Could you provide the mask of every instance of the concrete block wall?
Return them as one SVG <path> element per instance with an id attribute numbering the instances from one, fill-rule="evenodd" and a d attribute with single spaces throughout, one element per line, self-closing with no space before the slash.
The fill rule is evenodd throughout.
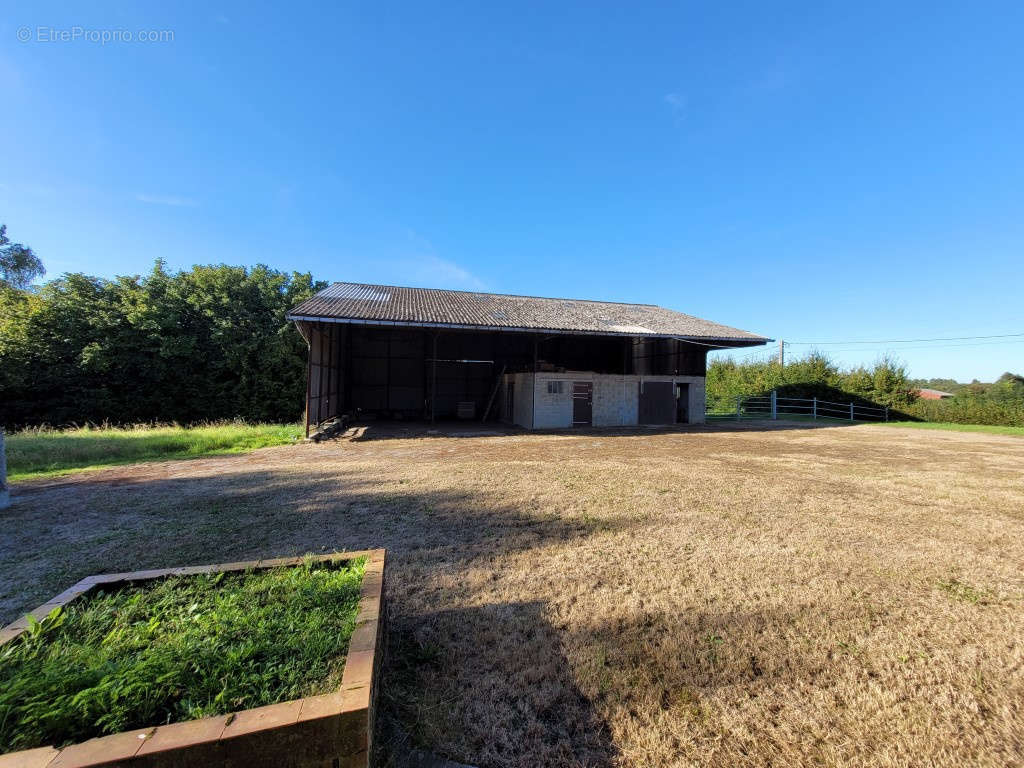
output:
<path id="1" fill-rule="evenodd" d="M 593 375 L 593 426 L 624 426 L 638 424 L 638 385 L 636 376 L 608 375 Z"/>
<path id="2" fill-rule="evenodd" d="M 689 415 L 689 422 L 694 424 L 706 422 L 706 400 L 705 377 L 701 376 L 691 376 L 689 377 L 676 377 L 676 381 L 690 384 L 689 393 L 690 394 L 688 411 Z"/>
<path id="3" fill-rule="evenodd" d="M 513 399 L 513 423 L 528 429 L 534 428 L 533 421 L 533 395 L 534 373 L 517 373 L 515 374 L 506 374 L 504 378 L 506 385 L 510 382 L 514 384 Z"/>
<path id="4" fill-rule="evenodd" d="M 540 372 L 507 374 L 505 380 L 515 382 L 513 423 L 526 428 L 547 429 L 572 428 L 572 386 L 574 381 L 587 381 L 593 384 L 592 426 L 632 426 L 638 424 L 639 386 L 641 381 L 658 381 L 689 384 L 688 414 L 690 423 L 703 423 L 705 412 L 705 377 L 693 376 L 654 376 L 599 374 L 588 372 Z M 548 381 L 563 381 L 562 392 L 548 393 Z"/>
<path id="5" fill-rule="evenodd" d="M 536 393 L 535 428 L 541 429 L 560 428 L 572 427 L 572 380 L 564 375 L 543 372 L 536 375 Z M 562 381 L 561 393 L 548 393 L 548 383 L 552 381 Z"/>

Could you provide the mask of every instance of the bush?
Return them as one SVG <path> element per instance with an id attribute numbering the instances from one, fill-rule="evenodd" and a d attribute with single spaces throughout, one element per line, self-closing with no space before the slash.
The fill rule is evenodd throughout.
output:
<path id="1" fill-rule="evenodd" d="M 904 364 L 887 357 L 881 359 L 871 368 L 859 367 L 843 371 L 822 353 L 813 352 L 806 357 L 795 360 L 781 368 L 776 360 L 739 363 L 731 360 L 713 361 L 708 368 L 706 386 L 708 412 L 734 412 L 736 397 L 765 395 L 774 390 L 782 397 L 823 399 L 837 402 L 890 407 L 890 420 L 903 418 L 922 421 L 1001 426 L 1024 426 L 1024 377 L 1008 372 L 993 384 L 974 383 L 967 385 L 958 385 L 955 397 L 941 400 L 925 400 L 917 397 L 918 381 L 908 379 Z"/>
<path id="2" fill-rule="evenodd" d="M 911 416 L 930 422 L 939 422 L 1004 426 L 1024 426 L 1024 398 L 1014 402 L 1006 402 L 983 396 L 968 395 L 958 395 L 951 399 L 935 400 L 919 399 L 906 410 Z"/>
<path id="3" fill-rule="evenodd" d="M 860 367 L 844 372 L 824 354 L 812 352 L 808 356 L 794 360 L 783 367 L 776 360 L 739 363 L 730 360 L 714 361 L 708 367 L 706 385 L 709 410 L 727 408 L 739 396 L 765 395 L 775 389 L 781 397 L 812 398 L 878 406 L 884 406 L 903 411 L 914 401 L 915 396 L 908 380 L 905 367 L 891 358 L 882 358 L 870 369 Z"/>
<path id="4" fill-rule="evenodd" d="M 33 292 L 0 286 L 0 423 L 7 428 L 43 424 L 174 422 L 185 424 L 234 418 L 262 422 L 294 422 L 302 413 L 307 347 L 284 314 L 324 286 L 305 274 L 280 272 L 264 267 L 199 266 L 172 275 L 159 260 L 149 275 L 106 279 L 68 273 Z"/>

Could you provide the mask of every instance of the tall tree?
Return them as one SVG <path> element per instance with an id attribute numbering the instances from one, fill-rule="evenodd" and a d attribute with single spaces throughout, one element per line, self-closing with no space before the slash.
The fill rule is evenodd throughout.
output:
<path id="1" fill-rule="evenodd" d="M 36 291 L 0 290 L 0 425 L 173 421 L 186 423 L 235 417 L 255 421 L 283 421 L 301 416 L 305 386 L 306 344 L 284 314 L 326 285 L 305 273 L 283 273 L 261 265 L 249 268 L 222 265 L 196 266 L 185 272 L 168 272 L 160 261 L 148 275 L 106 279 L 71 273 L 45 283 Z"/>
<path id="2" fill-rule="evenodd" d="M 35 255 L 31 248 L 17 243 L 11 243 L 6 233 L 6 224 L 0 224 L 0 282 L 10 287 L 18 289 L 26 289 L 34 279 L 45 274 L 45 270 L 40 259 Z"/>

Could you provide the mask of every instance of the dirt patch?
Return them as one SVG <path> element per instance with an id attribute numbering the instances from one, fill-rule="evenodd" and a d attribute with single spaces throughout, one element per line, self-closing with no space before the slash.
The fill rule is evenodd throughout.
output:
<path id="1" fill-rule="evenodd" d="M 688 431 L 363 439 L 266 449 L 253 454 L 129 467 L 14 487 L 15 505 L 0 514 L 0 612 L 6 621 L 88 573 L 374 547 L 389 549 L 390 654 L 382 691 L 384 715 L 414 744 L 463 763 L 484 766 L 592 765 L 1004 765 L 1024 762 L 1024 571 L 1024 440 L 995 435 L 852 427 L 783 429 L 746 424 Z"/>

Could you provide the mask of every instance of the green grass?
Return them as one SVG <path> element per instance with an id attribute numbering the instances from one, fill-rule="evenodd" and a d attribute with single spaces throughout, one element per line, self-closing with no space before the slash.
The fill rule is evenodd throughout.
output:
<path id="1" fill-rule="evenodd" d="M 13 482 L 33 478 L 139 462 L 244 452 L 267 446 L 295 443 L 303 436 L 302 427 L 297 424 L 247 424 L 236 421 L 192 427 L 170 426 L 141 426 L 125 428 L 87 427 L 64 430 L 33 429 L 6 435 L 6 446 L 9 480 Z"/>
<path id="2" fill-rule="evenodd" d="M 779 412 L 778 421 L 814 421 L 821 424 L 868 424 L 882 426 L 943 430 L 1024 436 L 1024 427 L 963 424 L 946 422 L 882 421 L 858 419 L 852 423 L 848 418 L 819 416 L 816 420 L 809 414 L 784 413 Z M 731 414 L 707 414 L 708 421 L 735 421 L 735 411 Z M 770 414 L 745 414 L 740 421 L 759 420 L 770 420 Z"/>
<path id="3" fill-rule="evenodd" d="M 968 432 L 977 432 L 1020 436 L 1024 436 L 1024 427 L 983 425 L 965 424 L 956 423 L 896 421 L 888 422 L 874 422 L 884 426 L 906 427 L 920 429 L 932 429 Z"/>
<path id="4" fill-rule="evenodd" d="M 960 601 L 975 604 L 987 602 L 987 595 L 985 591 L 977 589 L 971 585 L 951 577 L 950 579 L 939 582 L 939 588 L 946 592 L 952 598 Z"/>
<path id="5" fill-rule="evenodd" d="M 827 415 L 823 413 L 815 417 L 809 413 L 791 413 L 780 410 L 777 421 L 794 421 L 819 423 L 824 425 L 874 423 L 858 419 L 851 423 L 848 417 L 839 416 L 833 413 Z M 740 421 L 772 421 L 770 412 L 753 412 L 743 414 Z M 736 421 L 735 410 L 731 414 L 725 413 L 707 413 L 707 420 L 716 422 L 723 421 Z"/>
<path id="6" fill-rule="evenodd" d="M 171 578 L 89 596 L 56 611 L 0 650 L 0 752 L 76 742 L 105 734 L 226 713 L 325 692 L 340 684 L 344 657 L 355 622 L 365 560 L 339 565 L 308 562 L 301 566 L 228 574 Z"/>

